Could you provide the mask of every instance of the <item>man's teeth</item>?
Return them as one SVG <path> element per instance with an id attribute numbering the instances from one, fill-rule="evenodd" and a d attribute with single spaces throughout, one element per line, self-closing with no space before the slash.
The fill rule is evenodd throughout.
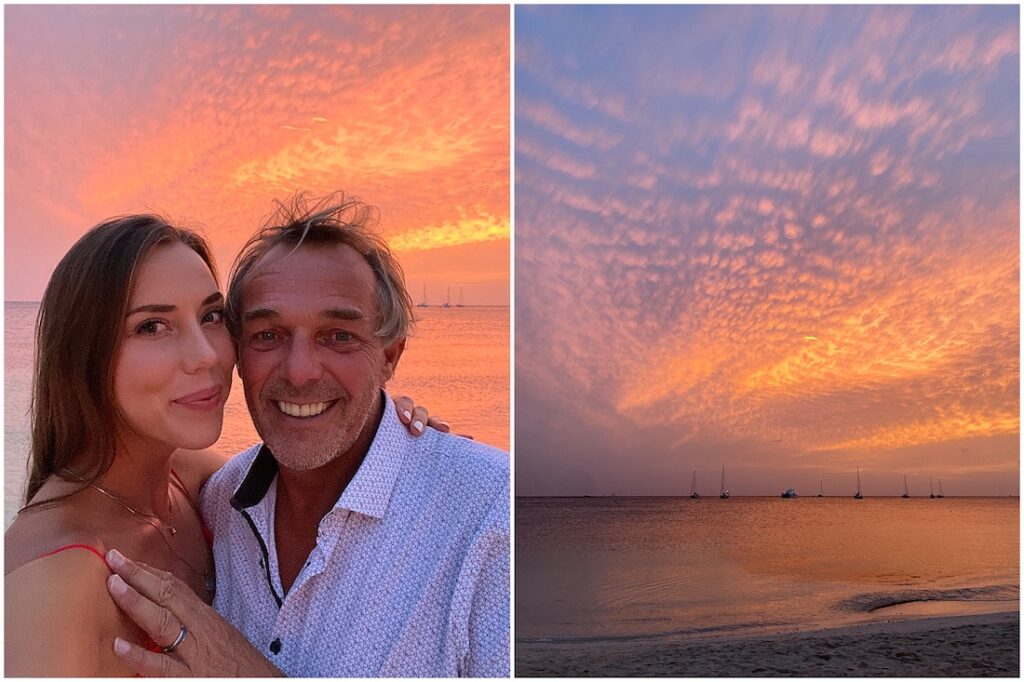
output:
<path id="1" fill-rule="evenodd" d="M 301 405 L 277 401 L 280 410 L 286 414 L 293 417 L 309 417 L 316 416 L 323 412 L 328 406 L 329 402 L 323 402 Z"/>

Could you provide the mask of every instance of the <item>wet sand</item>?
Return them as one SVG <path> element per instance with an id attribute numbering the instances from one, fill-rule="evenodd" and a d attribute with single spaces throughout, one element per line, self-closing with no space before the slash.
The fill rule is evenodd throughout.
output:
<path id="1" fill-rule="evenodd" d="M 822 677 L 849 676 L 860 677 L 1019 676 L 1019 609 L 1009 612 L 893 620 L 815 631 L 741 637 L 692 640 L 647 640 L 556 643 L 515 642 L 516 676 L 631 677 L 671 676 L 686 677 L 716 677 L 799 676 Z"/>

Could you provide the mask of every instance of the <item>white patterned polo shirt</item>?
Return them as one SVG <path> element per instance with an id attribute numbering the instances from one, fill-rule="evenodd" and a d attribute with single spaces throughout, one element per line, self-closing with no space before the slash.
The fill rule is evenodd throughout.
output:
<path id="1" fill-rule="evenodd" d="M 258 444 L 238 455 L 208 481 L 201 495 L 202 515 L 213 532 L 217 585 L 214 607 L 288 676 L 373 677 L 510 676 L 509 457 L 503 451 L 431 429 L 417 439 L 397 419 L 393 402 L 385 392 L 382 420 L 363 463 L 330 512 L 322 518 L 316 546 L 287 594 L 281 588 L 274 538 L 277 463 L 267 447 Z"/>

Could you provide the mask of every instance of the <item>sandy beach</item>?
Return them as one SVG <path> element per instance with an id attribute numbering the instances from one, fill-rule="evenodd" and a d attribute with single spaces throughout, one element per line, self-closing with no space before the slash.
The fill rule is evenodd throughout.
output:
<path id="1" fill-rule="evenodd" d="M 553 677 L 567 676 L 634 677 L 668 676 L 691 677 L 754 677 L 759 676 L 860 677 L 977 676 L 1019 677 L 1019 611 L 975 615 L 894 620 L 825 630 L 759 636 L 689 640 L 647 640 L 556 643 L 515 643 L 516 676 Z"/>

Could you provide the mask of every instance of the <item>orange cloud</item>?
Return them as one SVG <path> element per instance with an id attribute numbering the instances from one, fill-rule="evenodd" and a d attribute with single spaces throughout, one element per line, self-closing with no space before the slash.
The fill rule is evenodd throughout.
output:
<path id="1" fill-rule="evenodd" d="M 52 19 L 55 8 L 24 8 L 9 15 L 17 33 L 34 39 L 14 40 L 8 48 L 8 130 L 10 186 L 7 221 L 8 251 L 22 260 L 39 257 L 29 235 L 40 203 L 56 202 L 83 220 L 48 226 L 65 237 L 57 251 L 98 220 L 117 213 L 154 210 L 204 226 L 221 261 L 229 258 L 273 207 L 271 201 L 301 190 L 317 195 L 340 189 L 380 207 L 384 232 L 410 248 L 447 248 L 480 240 L 500 252 L 509 233 L 509 133 L 508 12 L 498 7 L 225 7 L 155 6 L 133 9 L 85 6 L 68 9 L 77 27 L 73 35 Z M 19 297 L 38 298 L 45 282 L 35 275 L 23 279 L 9 267 L 8 283 Z M 88 37 L 113 31 L 122 38 L 97 46 Z M 437 273 L 411 272 L 410 277 L 432 276 Z"/>

